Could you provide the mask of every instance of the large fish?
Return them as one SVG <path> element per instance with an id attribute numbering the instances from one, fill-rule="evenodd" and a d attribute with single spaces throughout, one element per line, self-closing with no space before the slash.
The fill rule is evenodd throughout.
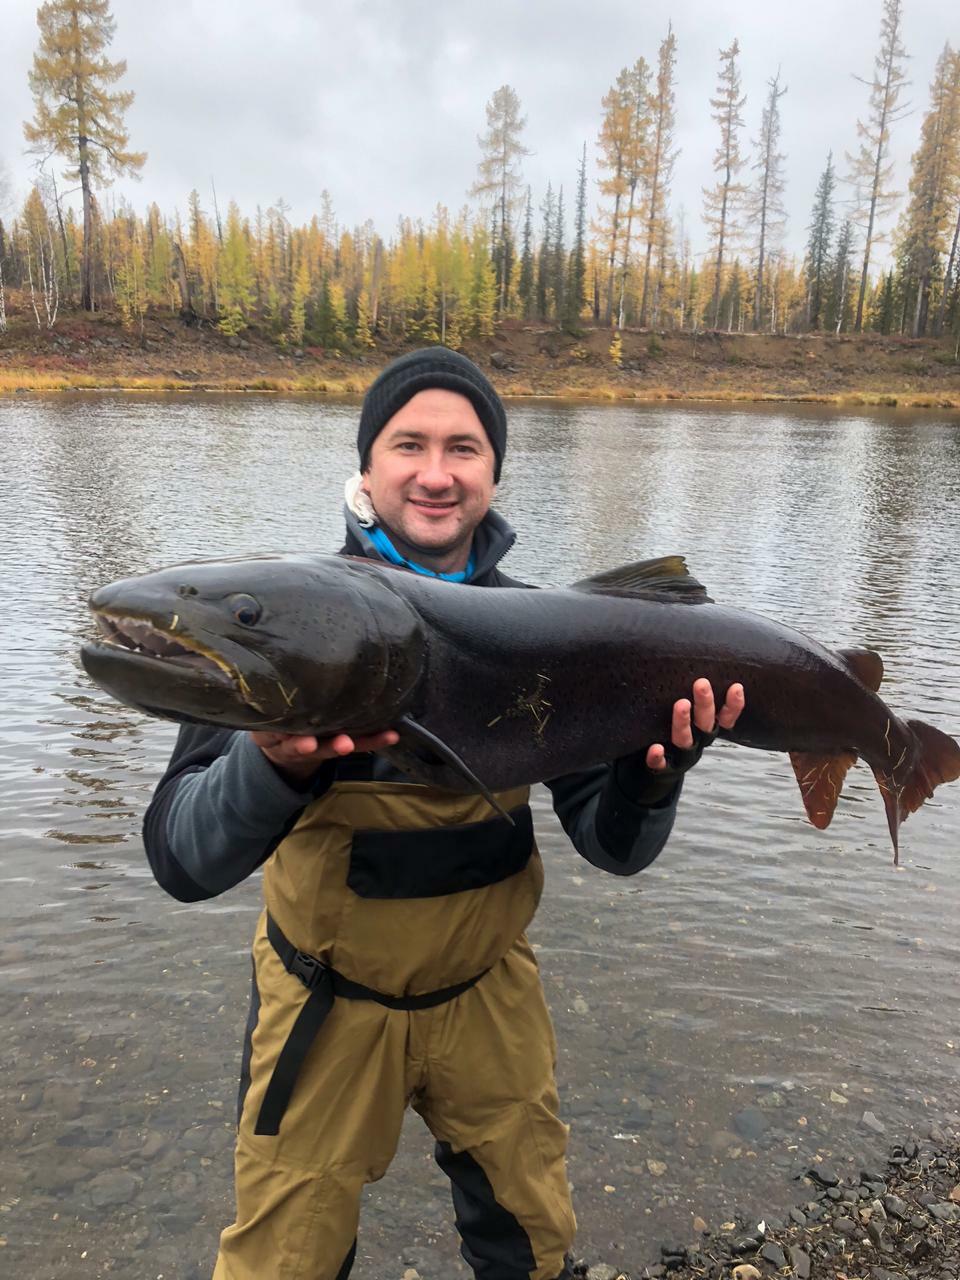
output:
<path id="1" fill-rule="evenodd" d="M 416 780 L 455 789 L 492 792 L 555 777 L 668 740 L 673 702 L 700 676 L 710 679 L 719 700 L 733 681 L 745 685 L 746 708 L 728 738 L 745 746 L 789 752 L 809 819 L 819 829 L 830 824 L 846 772 L 860 756 L 870 765 L 881 790 L 896 857 L 899 823 L 931 796 L 936 785 L 960 778 L 960 744 L 922 721 L 898 719 L 877 694 L 884 669 L 879 655 L 866 649 L 829 650 L 797 631 L 743 610 L 714 604 L 678 556 L 641 562 L 558 589 L 480 588 L 445 583 L 365 560 L 333 556 L 266 556 L 185 564 L 103 586 L 89 600 L 101 635 L 82 649 L 83 665 L 94 680 L 120 701 L 165 718 L 244 730 L 267 729 L 327 736 L 397 728 L 401 741 L 385 753 Z"/>

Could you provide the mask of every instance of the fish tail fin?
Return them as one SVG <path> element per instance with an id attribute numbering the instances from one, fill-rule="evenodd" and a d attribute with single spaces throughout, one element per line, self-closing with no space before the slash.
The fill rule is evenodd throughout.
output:
<path id="1" fill-rule="evenodd" d="M 931 798 L 936 787 L 942 784 L 960 779 L 960 743 L 945 733 L 922 721 L 909 719 L 906 724 L 914 739 L 915 749 L 905 772 L 897 769 L 885 772 L 875 766 L 873 771 L 884 801 L 895 857 L 893 861 L 898 862 L 898 825 Z"/>
<path id="2" fill-rule="evenodd" d="M 797 778 L 806 812 L 811 823 L 819 829 L 825 829 L 832 819 L 847 772 L 858 760 L 857 754 L 849 749 L 832 755 L 803 752 L 789 752 L 790 760 Z"/>

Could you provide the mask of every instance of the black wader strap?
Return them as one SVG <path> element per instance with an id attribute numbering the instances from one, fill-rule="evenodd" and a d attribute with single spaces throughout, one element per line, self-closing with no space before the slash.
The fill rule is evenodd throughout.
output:
<path id="1" fill-rule="evenodd" d="M 347 978 L 308 954 L 297 950 L 286 938 L 269 913 L 267 919 L 267 934 L 285 969 L 303 983 L 309 994 L 283 1046 L 262 1102 L 255 1129 L 257 1135 L 276 1135 L 292 1094 L 300 1068 L 315 1038 L 333 1007 L 335 997 L 357 1000 L 371 1000 L 393 1010 L 412 1011 L 430 1008 L 452 1000 L 476 984 L 487 970 L 463 982 L 431 992 L 405 997 L 388 996 Z"/>

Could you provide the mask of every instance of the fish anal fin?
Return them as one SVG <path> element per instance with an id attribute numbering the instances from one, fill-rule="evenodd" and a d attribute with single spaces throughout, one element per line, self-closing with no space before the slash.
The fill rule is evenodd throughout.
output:
<path id="1" fill-rule="evenodd" d="M 837 754 L 825 755 L 817 753 L 789 752 L 790 760 L 795 773 L 809 820 L 815 827 L 822 830 L 829 826 L 837 804 L 847 772 L 857 761 L 857 754 L 852 751 L 843 751 Z"/>
<path id="2" fill-rule="evenodd" d="M 514 820 L 498 801 L 496 797 L 476 776 L 452 748 L 409 716 L 404 714 L 395 724 L 401 735 L 401 744 L 404 737 L 433 754 L 438 760 L 458 774 L 468 783 L 470 788 L 483 796 L 491 807 L 512 826 L 516 826 Z"/>
<path id="3" fill-rule="evenodd" d="M 594 594 L 631 595 L 646 598 L 668 599 L 677 603 L 711 603 L 704 586 L 689 573 L 683 555 L 672 555 L 645 560 L 607 570 L 572 584 L 570 589 Z"/>
<path id="4" fill-rule="evenodd" d="M 879 690 L 884 674 L 883 658 L 876 651 L 865 648 L 844 648 L 835 651 L 837 656 L 863 685 L 874 692 Z"/>

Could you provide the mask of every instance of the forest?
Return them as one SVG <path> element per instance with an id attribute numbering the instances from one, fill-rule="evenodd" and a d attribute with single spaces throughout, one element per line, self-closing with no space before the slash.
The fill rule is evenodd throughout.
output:
<path id="1" fill-rule="evenodd" d="M 789 335 L 862 333 L 960 338 L 960 53 L 946 43 L 934 68 L 927 101 L 906 124 L 903 0 L 878 0 L 879 29 L 872 72 L 865 79 L 856 155 L 826 155 L 818 185 L 811 193 L 803 258 L 784 253 L 786 157 L 780 147 L 788 88 L 778 71 L 765 86 L 759 129 L 749 136 L 737 39 L 720 52 L 710 106 L 716 143 L 712 172 L 704 175 L 702 219 L 710 240 L 707 254 L 692 254 L 690 227 L 672 213 L 671 186 L 677 158 L 678 41 L 669 24 L 657 48 L 617 72 L 599 105 L 593 159 L 599 178 L 588 183 L 588 146 L 571 159 L 576 181 L 534 193 L 522 178 L 530 141 L 519 93 L 505 84 L 488 99 L 474 185 L 459 211 L 438 206 L 428 222 L 404 218 L 386 238 L 369 221 L 342 227 L 328 191 L 310 220 L 295 226 L 283 198 L 249 211 L 193 189 L 182 213 L 148 202 L 141 212 L 110 192 L 116 176 L 149 174 L 147 155 L 134 150 L 124 119 L 134 94 L 126 85 L 126 63 L 106 56 L 116 34 L 108 0 L 52 0 L 38 9 L 39 42 L 28 74 L 35 110 L 24 126 L 25 143 L 37 159 L 36 180 L 17 213 L 0 224 L 0 335 L 16 310 L 37 333 L 54 330 L 64 313 L 113 311 L 130 334 L 143 341 L 147 316 L 166 315 L 239 341 L 248 330 L 286 352 L 306 348 L 361 353 L 383 341 L 411 344 L 490 338 L 504 322 L 548 326 L 575 336 L 592 327 L 609 331 L 609 356 L 620 359 L 624 331 Z M 917 131 L 909 175 L 894 174 L 889 149 L 895 129 Z M 881 241 L 889 267 L 877 270 Z M 63 193 L 79 191 L 79 209 Z"/>

